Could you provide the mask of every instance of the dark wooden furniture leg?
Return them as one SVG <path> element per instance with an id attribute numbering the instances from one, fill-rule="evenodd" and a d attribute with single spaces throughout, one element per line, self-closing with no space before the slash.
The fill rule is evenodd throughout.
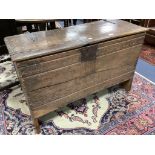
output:
<path id="1" fill-rule="evenodd" d="M 34 118 L 33 123 L 34 121 L 35 132 L 38 134 L 41 132 L 40 123 L 38 118 Z"/>
<path id="2" fill-rule="evenodd" d="M 77 21 L 77 19 L 73 19 L 73 25 L 76 25 Z"/>
<path id="3" fill-rule="evenodd" d="M 64 27 L 68 27 L 68 20 L 66 18 L 64 21 Z"/>
<path id="4" fill-rule="evenodd" d="M 27 31 L 32 32 L 32 24 L 26 24 L 27 28 Z"/>
<path id="5" fill-rule="evenodd" d="M 38 24 L 34 24 L 35 30 L 35 31 L 39 31 L 39 27 L 38 29 L 39 25 Z"/>
<path id="6" fill-rule="evenodd" d="M 52 29 L 56 29 L 56 26 L 55 21 L 51 21 L 50 24 L 50 28 Z"/>
<path id="7" fill-rule="evenodd" d="M 89 21 L 89 19 L 83 19 L 83 23 L 88 23 Z"/>
<path id="8" fill-rule="evenodd" d="M 121 86 L 127 91 L 130 91 L 131 90 L 132 82 L 133 79 L 130 79 L 122 83 L 121 82 Z"/>
<path id="9" fill-rule="evenodd" d="M 46 23 L 40 23 L 39 26 L 39 30 L 41 31 L 45 31 L 46 29 Z"/>
<path id="10" fill-rule="evenodd" d="M 47 30 L 51 30 L 56 29 L 56 26 L 55 21 L 50 21 L 52 22 L 46 22 L 46 24 Z"/>

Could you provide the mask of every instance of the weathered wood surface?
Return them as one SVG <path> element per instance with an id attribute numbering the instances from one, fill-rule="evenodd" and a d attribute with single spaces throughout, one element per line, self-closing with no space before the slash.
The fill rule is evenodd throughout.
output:
<path id="1" fill-rule="evenodd" d="M 43 104 L 46 104 L 50 102 L 60 98 L 76 92 L 87 88 L 91 86 L 96 85 L 112 78 L 120 75 L 126 73 L 135 69 L 135 66 L 125 65 L 127 66 L 116 67 L 118 68 L 113 68 L 109 71 L 110 70 L 107 70 L 92 74 L 82 78 L 78 78 L 67 82 L 56 85 L 51 86 L 40 89 L 35 91 L 29 92 L 28 97 L 29 95 L 29 103 L 34 110 L 36 108 Z"/>
<path id="2" fill-rule="evenodd" d="M 115 77 L 109 80 L 105 81 L 104 82 L 97 85 L 92 86 L 83 90 L 69 95 L 62 98 L 58 99 L 53 102 L 50 102 L 46 104 L 39 107 L 38 108 L 38 109 L 33 110 L 33 113 L 34 117 L 38 118 L 39 117 L 44 115 L 61 107 L 62 107 L 70 102 L 72 102 L 85 97 L 93 93 L 97 92 L 101 90 L 112 86 L 120 83 L 126 81 L 132 77 L 133 77 L 134 72 L 132 71 L 133 72 L 129 72 L 125 74 L 121 75 L 117 77 Z"/>
<path id="3" fill-rule="evenodd" d="M 132 78 L 122 83 L 121 82 L 121 86 L 127 91 L 130 91 L 131 89 L 133 78 L 132 76 Z"/>
<path id="4" fill-rule="evenodd" d="M 32 65 L 36 65 L 40 63 L 50 61 L 56 59 L 58 59 L 64 57 L 69 56 L 73 54 L 78 54 L 80 48 L 77 48 L 79 49 L 70 50 L 59 53 L 49 55 L 41 57 L 33 58 L 34 59 L 25 60 L 18 62 L 17 63 L 17 67 L 26 67 Z M 132 39 L 137 39 L 145 36 L 145 33 L 138 33 L 140 34 L 136 34 L 129 36 L 116 39 L 104 42 L 100 42 L 98 45 L 98 48 L 107 46 L 107 48 L 112 46 L 109 46 L 114 44 L 116 45 L 122 42 L 123 44 L 126 41 L 128 41 L 129 43 L 130 39 L 132 43 L 132 40 L 134 45 L 134 41 L 136 46 L 137 43 L 135 42 L 138 42 Z M 101 54 L 106 54 L 109 52 L 105 50 L 104 51 L 104 52 L 100 54 L 103 55 Z M 127 47 L 124 45 L 125 47 L 123 48 L 127 48 L 128 46 Z M 127 43 L 126 45 L 128 45 Z"/>
<path id="5" fill-rule="evenodd" d="M 93 61 L 92 66 L 84 66 L 88 64 L 88 63 L 83 62 L 79 62 L 74 64 L 46 72 L 41 73 L 36 75 L 30 76 L 22 79 L 23 84 L 24 83 L 26 91 L 31 91 L 45 87 L 61 83 L 66 82 L 73 79 L 82 77 L 88 75 L 92 73 L 92 67 L 94 62 Z M 109 70 L 116 67 L 121 67 L 124 65 L 129 65 L 134 63 L 138 57 L 141 47 L 141 45 L 137 45 L 137 46 L 132 47 L 118 51 L 114 52 L 110 54 L 104 55 L 100 57 L 97 58 L 95 62 L 95 70 L 96 72 L 104 70 Z M 92 61 L 88 62 L 91 63 L 91 62 Z"/>
<path id="6" fill-rule="evenodd" d="M 144 39 L 146 29 L 120 20 L 104 22 L 106 21 L 99 21 L 91 23 L 58 30 L 28 34 L 24 34 L 5 38 L 6 44 L 12 59 L 14 62 L 21 85 L 29 106 L 37 131 L 39 131 L 39 123 L 37 118 L 42 116 L 52 111 L 69 103 L 101 90 L 123 82 L 123 86 L 128 90 L 130 89 L 136 64 Z"/>
<path id="7" fill-rule="evenodd" d="M 150 33 L 146 34 L 145 38 L 145 42 L 148 44 L 150 44 L 154 46 L 155 44 L 155 35 L 149 34 Z"/>
<path id="8" fill-rule="evenodd" d="M 44 72 L 48 72 L 46 71 L 52 70 L 66 66 L 80 62 L 81 53 L 79 52 L 84 48 L 81 48 L 77 50 L 73 50 L 66 52 L 66 56 L 63 52 L 59 54 L 56 55 L 60 55 L 59 56 L 56 60 L 55 55 L 46 56 L 46 58 L 37 58 L 27 62 L 28 63 L 24 62 L 24 65 L 22 62 L 16 63 L 19 68 L 20 75 L 24 78 L 29 76 L 38 74 Z M 115 52 L 122 49 L 137 45 L 142 44 L 144 39 L 144 36 L 136 38 L 135 38 L 131 40 L 121 42 L 106 46 L 100 46 L 100 44 L 98 45 L 97 56 L 97 57 L 108 54 L 109 53 Z M 25 66 L 21 66 L 21 63 L 23 65 Z M 69 53 L 70 55 L 67 54 Z M 54 57 L 55 59 L 52 58 Z"/>
<path id="9" fill-rule="evenodd" d="M 7 37 L 5 38 L 5 42 L 9 51 L 10 54 L 13 61 L 27 60 L 31 58 L 35 58 L 41 56 L 43 56 L 60 52 L 67 50 L 68 50 L 81 47 L 89 44 L 93 44 L 102 41 L 106 41 L 126 36 L 130 35 L 135 34 L 141 33 L 146 31 L 146 29 L 141 27 L 121 20 L 107 21 L 101 21 L 103 20 L 95 22 L 84 24 L 83 24 L 62 29 L 58 29 L 50 31 L 44 31 L 24 34 Z"/>
<path id="10" fill-rule="evenodd" d="M 39 122 L 39 119 L 37 118 L 36 117 L 33 121 L 35 128 L 36 133 L 38 134 L 42 131 L 41 130 Z"/>

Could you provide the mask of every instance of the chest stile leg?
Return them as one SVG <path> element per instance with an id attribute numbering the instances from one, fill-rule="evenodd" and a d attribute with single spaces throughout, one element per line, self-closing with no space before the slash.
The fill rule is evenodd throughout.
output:
<path id="1" fill-rule="evenodd" d="M 34 126 L 35 128 L 35 132 L 36 134 L 40 134 L 41 131 L 39 119 L 38 118 L 34 118 L 33 121 Z"/>
<path id="2" fill-rule="evenodd" d="M 130 79 L 122 83 L 121 82 L 121 86 L 127 91 L 130 91 L 131 89 L 133 78 Z"/>

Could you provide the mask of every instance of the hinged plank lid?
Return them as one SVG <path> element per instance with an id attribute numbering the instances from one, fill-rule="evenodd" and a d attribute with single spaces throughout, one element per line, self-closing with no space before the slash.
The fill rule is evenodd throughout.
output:
<path id="1" fill-rule="evenodd" d="M 138 33 L 144 32 L 148 29 L 126 22 L 121 20 L 110 20 L 106 21 L 103 20 L 99 21 L 90 23 L 73 26 L 61 29 L 52 30 L 48 31 L 43 31 L 37 32 L 18 35 L 7 37 L 5 38 L 5 42 L 10 54 L 13 61 L 16 61 L 25 60 L 42 56 L 57 53 L 63 51 L 80 47 L 98 42 L 110 40 L 112 39 L 121 37 Z"/>

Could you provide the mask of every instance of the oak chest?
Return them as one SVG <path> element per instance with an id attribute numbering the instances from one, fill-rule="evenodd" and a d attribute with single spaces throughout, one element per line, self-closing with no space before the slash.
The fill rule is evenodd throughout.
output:
<path id="1" fill-rule="evenodd" d="M 123 83 L 124 87 L 129 91 L 136 64 L 144 38 L 146 29 L 120 20 L 116 20 L 104 21 L 100 21 L 68 27 L 68 28 L 30 33 L 7 37 L 5 38 L 5 42 L 15 66 L 22 88 L 30 108 L 36 129 L 39 133 L 39 127 L 38 118 L 52 111 L 69 103 L 101 90 L 119 83 Z"/>

